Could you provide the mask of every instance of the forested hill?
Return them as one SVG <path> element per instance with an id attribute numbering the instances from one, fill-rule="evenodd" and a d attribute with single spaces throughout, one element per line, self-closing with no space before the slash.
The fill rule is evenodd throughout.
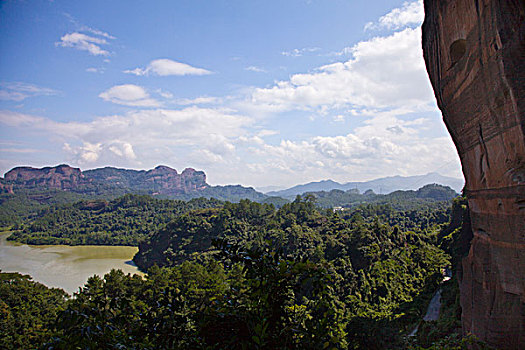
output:
<path id="1" fill-rule="evenodd" d="M 244 339 L 238 323 L 266 318 L 267 332 L 263 337 L 272 344 L 283 344 L 281 337 L 288 333 L 279 326 L 302 329 L 310 335 L 297 335 L 296 341 L 305 341 L 304 348 L 322 348 L 322 344 L 335 344 L 334 348 L 365 348 L 369 349 L 404 348 L 402 334 L 421 314 L 424 305 L 441 279 L 441 269 L 449 264 L 448 256 L 437 246 L 437 236 L 450 220 L 450 204 L 436 207 L 422 206 L 408 212 L 394 210 L 391 206 L 367 204 L 346 212 L 319 209 L 313 202 L 313 197 L 298 198 L 276 211 L 272 206 L 245 201 L 236 204 L 226 203 L 223 207 L 192 212 L 175 219 L 139 246 L 139 253 L 133 258 L 137 265 L 155 274 L 159 270 L 154 266 L 171 267 L 177 269 L 204 265 L 206 269 L 217 269 L 216 265 L 210 265 L 210 260 L 224 258 L 220 270 L 230 291 L 215 300 L 219 319 L 212 315 L 215 330 L 210 339 L 214 342 L 232 337 L 240 342 L 256 344 L 257 340 Z M 195 272 L 204 279 L 201 291 L 205 293 L 215 281 L 199 272 L 200 266 Z M 245 274 L 242 282 L 233 275 L 240 272 L 234 263 L 240 263 Z M 312 333 L 324 340 L 318 345 Z M 281 316 L 272 321 L 275 311 Z M 328 289 L 318 289 L 319 283 Z M 313 323 L 305 322 L 311 316 Z M 257 326 L 248 322 L 248 328 Z M 245 305 L 242 300 L 253 304 Z"/>
<path id="2" fill-rule="evenodd" d="M 246 201 L 209 208 L 206 200 L 192 201 L 198 209 L 184 213 L 158 229 L 142 243 L 135 261 L 148 272 L 144 279 L 114 270 L 102 277 L 92 276 L 73 298 L 68 300 L 62 291 L 47 288 L 20 275 L 0 273 L 0 310 L 5 317 L 0 317 L 0 347 L 9 349 L 26 348 L 60 349 L 64 348 L 209 349 L 388 349 L 460 348 L 466 344 L 457 338 L 460 310 L 457 295 L 457 284 L 454 279 L 443 285 L 443 317 L 436 322 L 419 323 L 428 303 L 443 277 L 442 270 L 450 264 L 450 254 L 456 264 L 468 250 L 468 226 L 461 227 L 468 215 L 465 201 L 455 200 L 453 210 L 443 202 L 432 201 L 408 210 L 397 210 L 387 204 L 366 204 L 342 212 L 320 209 L 309 196 L 287 204 L 277 211 L 273 206 Z M 134 209 L 147 207 L 161 212 L 176 203 L 129 195 L 114 202 L 86 201 L 75 204 L 72 212 L 83 211 L 96 219 L 106 211 L 123 219 L 135 217 Z M 421 327 L 416 338 L 405 337 L 417 323 Z M 65 218 L 67 223 L 77 218 Z"/>
<path id="3" fill-rule="evenodd" d="M 215 193 L 213 187 L 203 190 L 211 199 L 164 200 L 151 196 L 130 194 L 109 200 L 95 196 L 84 196 L 77 193 L 59 190 L 38 192 L 26 190 L 22 190 L 15 194 L 0 194 L 0 225 L 13 227 L 13 233 L 9 239 L 28 244 L 108 245 L 136 245 L 151 235 L 161 226 L 192 210 L 223 206 L 223 202 L 215 198 L 225 200 L 233 198 L 236 202 L 243 199 L 244 189 L 234 186 L 228 186 L 227 196 Z M 414 219 L 414 214 L 431 216 L 432 211 L 449 207 L 450 199 L 457 195 L 453 190 L 439 185 L 428 185 L 416 191 L 399 191 L 386 195 L 377 195 L 370 192 L 363 194 L 339 191 L 309 193 L 312 203 L 321 208 L 341 207 L 341 211 L 358 208 L 366 216 L 378 215 L 371 207 L 395 213 Z M 290 202 L 278 197 L 269 197 L 262 200 L 264 204 L 279 208 Z M 408 220 L 400 217 L 395 220 Z M 389 224 L 396 224 L 389 220 Z"/>
<path id="4" fill-rule="evenodd" d="M 332 180 L 326 180 L 297 185 L 287 189 L 265 192 L 267 195 L 278 196 L 285 198 L 292 199 L 297 195 L 303 195 L 308 192 L 313 192 L 337 190 L 347 191 L 352 190 L 356 190 L 362 193 L 371 190 L 377 193 L 383 194 L 387 194 L 397 190 L 415 190 L 425 185 L 434 183 L 450 187 L 459 193 L 463 187 L 464 183 L 462 179 L 455 178 L 441 175 L 434 172 L 423 175 L 409 176 L 393 176 L 375 179 L 370 181 L 339 183 Z"/>
<path id="5" fill-rule="evenodd" d="M 36 219 L 24 223 L 16 226 L 12 235 L 7 239 L 29 244 L 105 245 L 125 245 L 136 246 L 153 232 L 175 218 L 192 210 L 216 207 L 223 204 L 219 200 L 201 198 L 188 201 L 176 200 L 162 200 L 143 195 L 133 195 L 129 194 L 111 201 L 101 200 L 86 200 L 73 203 L 50 206 L 40 210 Z"/>
<path id="6" fill-rule="evenodd" d="M 411 190 L 405 191 L 396 191 L 386 195 L 376 194 L 370 190 L 362 194 L 355 190 L 341 191 L 343 190 L 332 190 L 328 192 L 324 191 L 314 192 L 308 192 L 304 195 L 311 195 L 315 197 L 315 201 L 317 205 L 323 208 L 344 207 L 352 207 L 366 203 L 389 203 L 398 209 L 402 209 L 417 206 L 426 202 L 439 201 L 449 201 L 458 196 L 458 193 L 449 187 L 436 184 L 430 184 L 420 188 L 416 191 Z"/>
<path id="7" fill-rule="evenodd" d="M 331 259 L 343 251 L 346 254 L 357 249 L 361 243 L 370 244 L 378 239 L 385 239 L 385 246 L 373 248 L 386 252 L 394 239 L 403 240 L 427 236 L 424 240 L 431 241 L 441 226 L 449 221 L 450 202 L 442 202 L 420 205 L 410 210 L 396 210 L 387 204 L 380 205 L 366 204 L 345 212 L 335 212 L 316 208 L 312 197 L 298 198 L 293 202 L 285 205 L 277 211 L 273 206 L 242 200 L 239 204 L 225 203 L 223 207 L 189 212 L 176 218 L 139 245 L 139 251 L 134 259 L 139 267 L 146 269 L 155 264 L 159 266 L 169 266 L 207 254 L 214 249 L 213 240 L 221 239 L 250 248 L 261 247 L 271 242 L 272 248 L 293 255 L 300 254 L 318 258 Z M 355 251 L 352 264 L 360 265 L 364 258 L 362 254 Z M 364 241 L 358 244 L 350 236 Z"/>

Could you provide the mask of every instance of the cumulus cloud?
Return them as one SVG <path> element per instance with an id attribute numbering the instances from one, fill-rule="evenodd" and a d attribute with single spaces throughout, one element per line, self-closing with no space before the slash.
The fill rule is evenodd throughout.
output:
<path id="1" fill-rule="evenodd" d="M 323 108 L 339 108 L 347 106 L 390 108 L 402 106 L 424 106 L 433 102 L 433 94 L 426 73 L 420 45 L 421 32 L 419 28 L 408 28 L 384 37 L 377 37 L 358 43 L 349 49 L 353 57 L 345 62 L 339 62 L 323 66 L 310 73 L 292 75 L 289 80 L 281 81 L 270 87 L 254 89 L 249 102 L 260 108 L 276 112 L 290 110 L 313 110 Z"/>
<path id="2" fill-rule="evenodd" d="M 63 35 L 60 39 L 60 41 L 55 43 L 56 46 L 76 48 L 77 50 L 88 51 L 91 55 L 100 56 L 109 56 L 109 52 L 101 47 L 103 45 L 108 45 L 108 41 L 102 37 L 96 37 L 88 35 L 83 33 L 77 32 L 74 32 Z"/>
<path id="3" fill-rule="evenodd" d="M 225 109 L 189 107 L 179 110 L 162 109 L 130 111 L 126 114 L 100 117 L 88 122 L 58 122 L 42 117 L 7 111 L 0 111 L 0 123 L 7 127 L 18 128 L 33 132 L 41 132 L 56 142 L 61 142 L 63 151 L 77 164 L 101 165 L 109 163 L 125 166 L 136 165 L 146 161 L 149 166 L 159 163 L 166 163 L 168 159 L 177 158 L 185 166 L 192 164 L 207 164 L 206 160 L 215 159 L 224 161 L 235 158 L 236 143 L 241 136 L 248 134 L 246 127 L 252 124 L 252 119 Z M 201 154 L 200 159 L 192 159 L 192 155 Z"/>
<path id="4" fill-rule="evenodd" d="M 396 8 L 382 17 L 381 16 L 377 22 L 368 22 L 365 26 L 365 30 L 376 29 L 388 29 L 393 30 L 402 28 L 411 25 L 421 25 L 424 19 L 424 9 L 422 0 L 418 0 L 411 2 L 405 1 L 401 8 Z"/>
<path id="5" fill-rule="evenodd" d="M 265 144 L 261 147 L 255 147 L 251 149 L 254 158 L 260 158 L 258 162 L 251 162 L 254 178 L 268 176 L 268 172 L 274 172 L 273 176 L 281 179 L 281 183 L 299 183 L 293 178 L 301 174 L 301 181 L 317 181 L 324 178 L 330 178 L 341 181 L 360 180 L 368 180 L 376 177 L 419 174 L 434 171 L 444 164 L 453 164 L 455 168 L 451 175 L 460 177 L 459 162 L 450 138 L 446 136 L 427 137 L 421 133 L 420 125 L 435 126 L 430 120 L 407 121 L 389 113 L 379 115 L 367 121 L 365 126 L 357 128 L 352 132 L 343 135 L 329 136 L 318 136 L 307 139 L 293 141 L 284 139 L 277 145 Z"/>
<path id="6" fill-rule="evenodd" d="M 190 65 L 184 63 L 178 62 L 168 59 L 158 59 L 150 62 L 146 68 L 136 68 L 132 70 L 127 70 L 123 72 L 127 73 L 132 74 L 139 76 L 149 75 L 166 76 L 174 76 L 195 75 L 207 75 L 213 73 L 210 71 L 205 69 L 194 67 Z"/>
<path id="7" fill-rule="evenodd" d="M 47 96 L 56 95 L 58 92 L 55 90 L 49 88 L 41 87 L 36 85 L 20 82 L 4 82 L 0 84 L 0 100 L 22 101 L 29 97 L 40 96 Z"/>
<path id="8" fill-rule="evenodd" d="M 365 40 L 343 50 L 346 58 L 302 74 L 296 74 L 266 87 L 253 88 L 239 98 L 199 96 L 195 98 L 178 99 L 169 92 L 159 89 L 147 90 L 140 86 L 130 84 L 114 86 L 98 95 L 106 101 L 139 108 L 123 114 L 99 117 L 87 122 L 56 122 L 47 118 L 0 110 L 0 121 L 5 131 L 11 128 L 34 134 L 40 132 L 53 143 L 58 143 L 71 162 L 92 167 L 110 164 L 117 166 L 148 168 L 160 163 L 181 167 L 194 166 L 205 170 L 211 183 L 242 183 L 246 185 L 289 185 L 329 178 L 339 181 L 365 180 L 390 175 L 411 175 L 434 171 L 448 164 L 452 164 L 445 174 L 460 177 L 459 162 L 452 143 L 440 121 L 426 73 L 420 47 L 420 29 L 414 27 L 421 16 L 420 3 L 411 1 L 392 11 L 370 25 L 368 29 L 373 28 L 398 31 Z M 126 72 L 138 75 L 166 75 L 211 74 L 207 70 L 166 59 L 162 59 Z M 330 128 L 322 129 L 323 136 L 287 132 L 285 127 L 281 132 L 274 130 L 275 114 L 267 119 L 254 119 L 261 110 L 266 118 L 271 112 L 285 113 L 291 124 L 312 123 L 305 132 L 315 132 L 314 125 L 329 124 Z M 288 51 L 282 55 L 294 57 L 319 50 L 315 47 Z M 160 99 L 167 105 L 180 105 L 180 109 L 157 108 L 161 105 Z M 106 41 L 112 38 L 86 30 L 89 34 Z M 337 130 L 335 123 L 349 128 Z"/>
<path id="9" fill-rule="evenodd" d="M 114 86 L 107 90 L 99 94 L 99 97 L 106 101 L 121 105 L 139 107 L 157 107 L 161 105 L 160 102 L 150 97 L 150 96 L 144 88 L 140 86 L 131 84 L 120 85 Z"/>
<path id="10" fill-rule="evenodd" d="M 96 162 L 99 158 L 102 150 L 102 144 L 100 143 L 93 144 L 88 142 L 84 142 L 81 146 L 76 147 L 72 147 L 69 143 L 64 143 L 63 150 L 71 154 L 75 155 L 79 164 L 87 164 Z"/>

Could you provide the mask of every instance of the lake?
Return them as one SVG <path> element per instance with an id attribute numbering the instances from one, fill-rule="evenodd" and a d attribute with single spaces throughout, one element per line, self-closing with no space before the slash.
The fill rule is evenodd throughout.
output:
<path id="1" fill-rule="evenodd" d="M 138 250 L 138 247 L 110 246 L 80 246 L 48 245 L 38 246 L 15 243 L 7 240 L 9 233 L 0 233 L 0 269 L 4 272 L 17 272 L 31 275 L 34 280 L 44 284 L 49 287 L 59 287 L 71 294 L 77 291 L 80 286 L 84 285 L 88 278 L 95 274 L 102 276 L 113 268 L 120 269 L 125 273 L 144 275 L 138 269 L 131 260 Z"/>

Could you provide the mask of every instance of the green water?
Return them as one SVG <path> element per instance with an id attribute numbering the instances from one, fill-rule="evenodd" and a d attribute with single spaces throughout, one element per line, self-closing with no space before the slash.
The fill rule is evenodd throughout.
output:
<path id="1" fill-rule="evenodd" d="M 7 240 L 9 233 L 1 233 L 0 238 L 0 269 L 4 272 L 17 272 L 31 275 L 33 279 L 50 287 L 59 287 L 71 294 L 86 282 L 89 277 L 95 274 L 102 276 L 113 268 L 122 270 L 126 273 L 143 275 L 132 262 L 131 260 L 139 249 L 135 247 L 111 246 L 71 246 L 57 245 L 35 246 L 15 243 Z"/>

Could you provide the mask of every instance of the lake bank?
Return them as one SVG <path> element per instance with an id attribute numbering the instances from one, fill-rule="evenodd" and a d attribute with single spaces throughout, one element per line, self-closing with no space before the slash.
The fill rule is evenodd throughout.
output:
<path id="1" fill-rule="evenodd" d="M 59 287 L 71 294 L 77 291 L 79 287 L 84 285 L 88 278 L 95 274 L 101 276 L 113 269 L 121 269 L 125 273 L 144 275 L 131 260 L 138 250 L 138 247 L 120 246 L 74 246 L 56 245 L 34 246 L 7 241 L 10 232 L 0 233 L 0 269 L 4 272 L 17 272 L 31 275 L 34 280 L 44 284 L 49 287 Z"/>

